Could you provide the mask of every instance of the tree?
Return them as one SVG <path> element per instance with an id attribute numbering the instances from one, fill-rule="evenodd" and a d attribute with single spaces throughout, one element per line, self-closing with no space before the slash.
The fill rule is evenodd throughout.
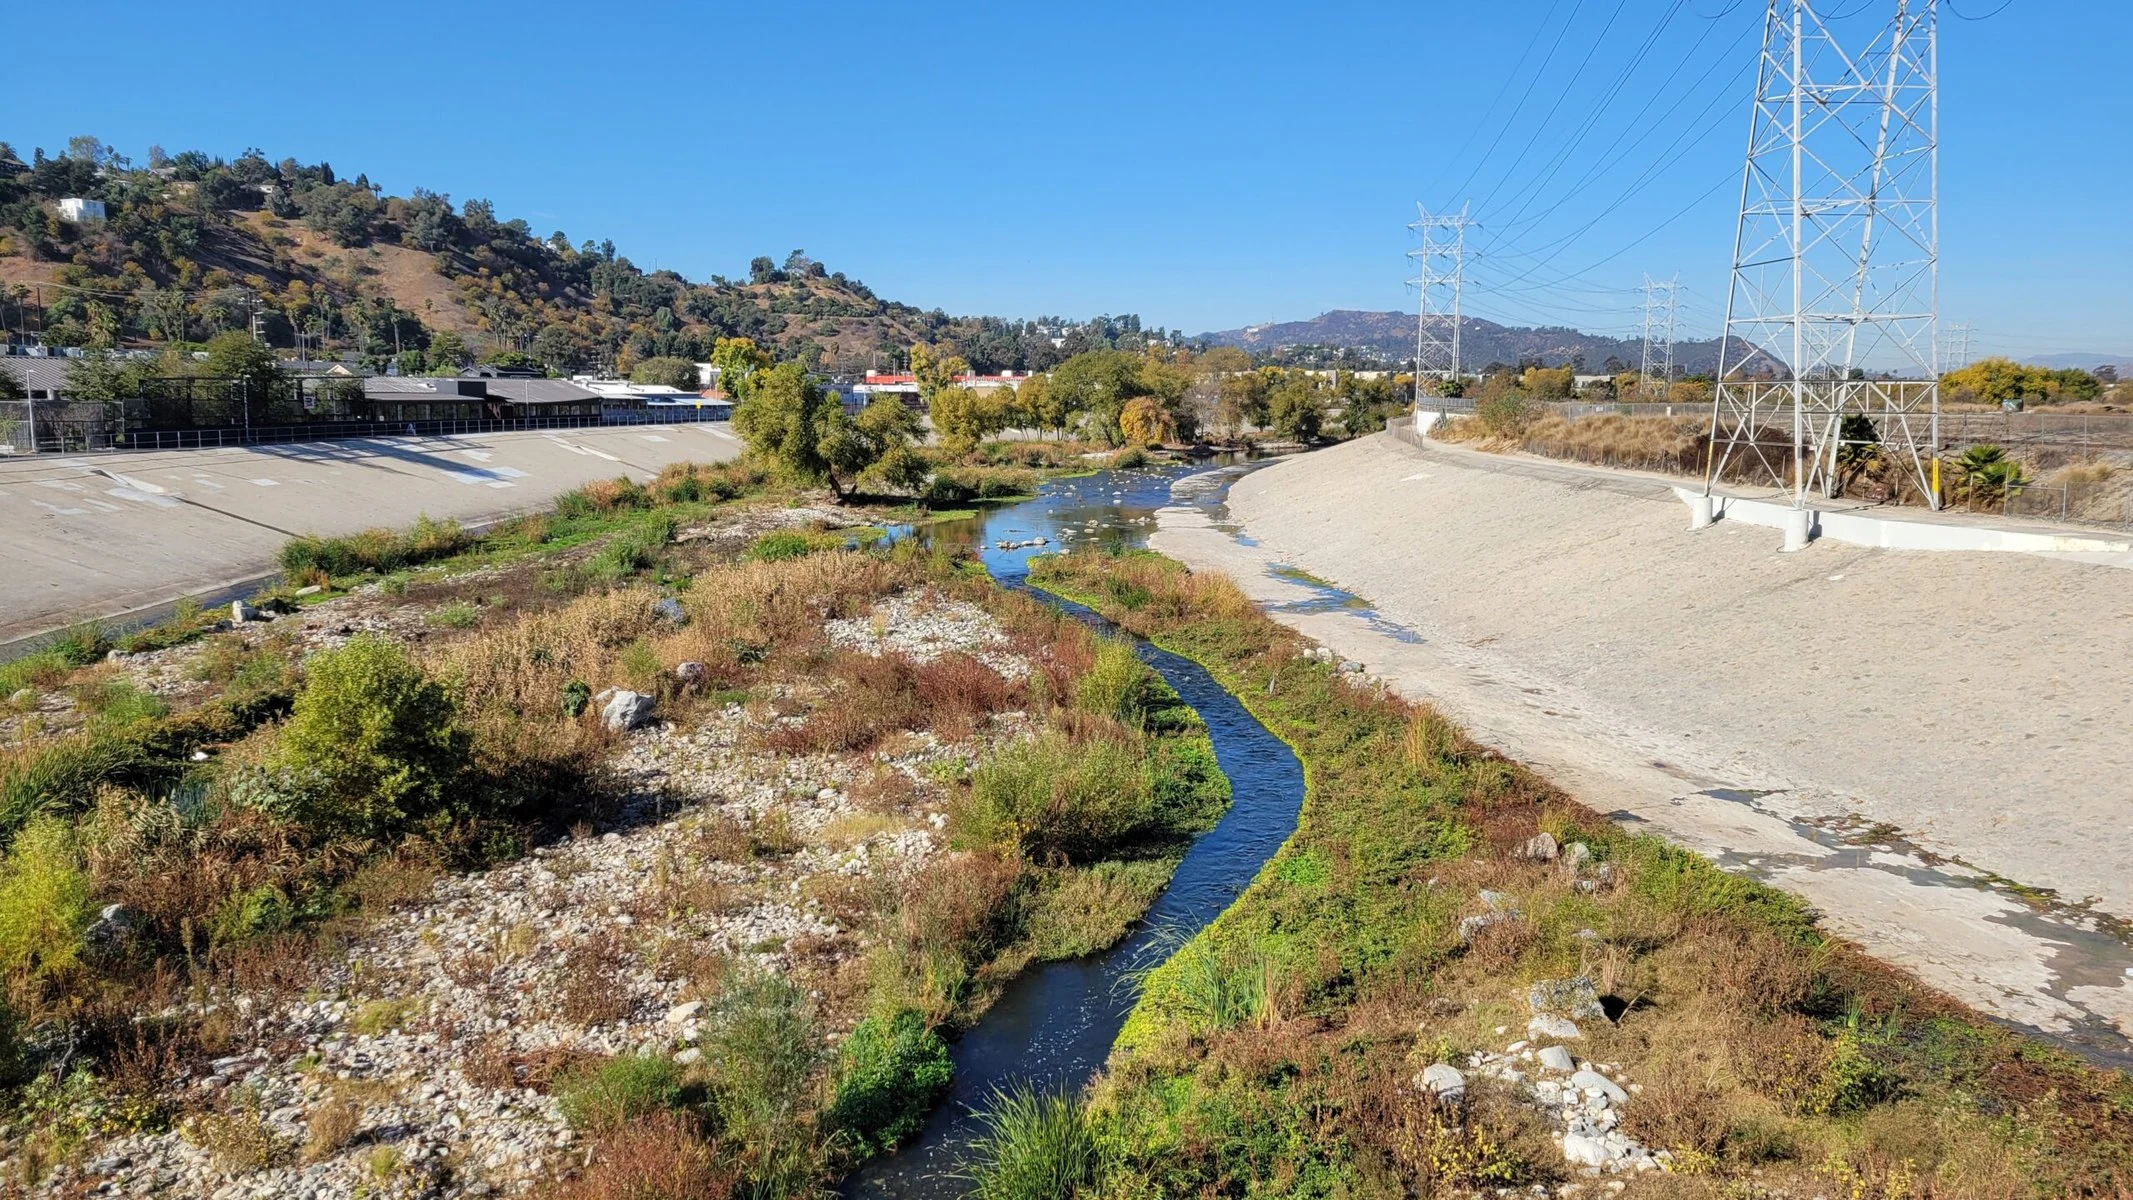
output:
<path id="1" fill-rule="evenodd" d="M 459 334 L 449 331 L 441 331 L 431 335 L 428 356 L 432 371 L 447 374 L 456 373 L 468 360 L 468 350 L 464 340 Z"/>
<path id="2" fill-rule="evenodd" d="M 1140 396 L 1128 401 L 1121 409 L 1119 420 L 1122 435 L 1128 444 L 1139 446 L 1155 445 L 1176 438 L 1175 424 L 1159 400 L 1151 396 Z"/>
<path id="3" fill-rule="evenodd" d="M 1279 384 L 1272 388 L 1268 396 L 1268 428 L 1278 436 L 1301 442 L 1317 440 L 1324 422 L 1326 402 L 1318 379 L 1307 371 L 1298 370 L 1285 372 Z"/>
<path id="4" fill-rule="evenodd" d="M 821 445 L 829 407 L 835 407 L 800 365 L 788 363 L 755 372 L 731 419 L 735 429 L 748 441 L 748 452 L 804 480 L 820 480 L 828 476 L 829 464 Z"/>
<path id="5" fill-rule="evenodd" d="M 752 284 L 766 284 L 778 281 L 779 275 L 775 262 L 769 256 L 757 256 L 750 261 L 750 280 Z"/>
<path id="6" fill-rule="evenodd" d="M 2034 402 L 2047 404 L 2096 399 L 2102 393 L 2103 384 L 2097 377 L 2077 369 L 2055 370 L 2018 363 L 2005 357 L 1992 357 L 1979 360 L 1942 377 L 1942 388 L 1978 402 L 1997 404 Z"/>
<path id="7" fill-rule="evenodd" d="M 90 402 L 109 402 L 140 398 L 144 389 L 144 365 L 107 354 L 87 354 L 72 362 L 67 373 L 66 394 L 71 399 Z"/>
<path id="8" fill-rule="evenodd" d="M 634 383 L 662 386 L 685 391 L 697 391 L 700 386 L 698 370 L 695 363 L 687 359 L 668 356 L 656 356 L 639 361 L 629 376 Z"/>
<path id="9" fill-rule="evenodd" d="M 1013 393 L 1007 388 L 980 390 L 952 385 L 934 392 L 929 403 L 929 416 L 946 452 L 959 457 L 968 454 L 982 441 L 1010 427 L 1013 415 Z"/>
<path id="10" fill-rule="evenodd" d="M 738 399 L 745 398 L 756 374 L 770 366 L 770 356 L 759 347 L 753 339 L 745 337 L 722 337 L 716 340 L 710 360 L 718 375 L 718 384 L 729 396 Z"/>
<path id="11" fill-rule="evenodd" d="M 206 345 L 205 373 L 212 378 L 230 381 L 248 412 L 265 416 L 293 417 L 293 399 L 286 385 L 286 377 L 272 350 L 243 331 L 229 331 L 212 337 Z"/>
<path id="12" fill-rule="evenodd" d="M 1570 396 L 1575 376 L 1573 369 L 1568 366 L 1552 369 L 1537 366 L 1528 368 L 1522 373 L 1521 386 L 1530 395 L 1537 399 L 1550 400 L 1566 399 Z"/>
<path id="13" fill-rule="evenodd" d="M 900 460 L 889 465 L 889 473 L 901 482 L 909 479 L 910 469 L 901 452 L 908 452 L 910 442 L 919 432 L 918 418 L 901 400 L 887 396 L 876 397 L 855 417 L 848 417 L 835 393 L 830 393 L 828 410 L 823 417 L 820 444 L 832 490 L 844 494 L 855 488 L 860 477 L 876 470 L 893 453 Z M 840 485 L 839 475 L 847 482 Z"/>
<path id="14" fill-rule="evenodd" d="M 0 367 L 0 401 L 19 401 L 27 398 L 27 392 L 20 378 L 10 371 Z"/>
<path id="15" fill-rule="evenodd" d="M 969 363 L 959 356 L 942 354 L 929 344 L 921 342 L 913 345 L 908 352 L 911 370 L 916 382 L 921 400 L 930 408 L 934 398 L 941 391 L 955 384 L 960 377 L 969 373 Z"/>

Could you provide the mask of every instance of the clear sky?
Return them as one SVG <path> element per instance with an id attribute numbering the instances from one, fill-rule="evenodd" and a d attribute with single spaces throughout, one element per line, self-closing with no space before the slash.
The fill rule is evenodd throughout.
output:
<path id="1" fill-rule="evenodd" d="M 633 261 L 701 278 L 797 248 L 894 298 L 958 313 L 1079 316 L 1124 311 L 1187 332 L 1310 316 L 1330 308 L 1405 309 L 1413 204 L 1473 200 L 1483 220 L 1467 311 L 1507 321 L 1632 332 L 1642 274 L 1682 277 L 1684 333 L 1715 333 L 1724 294 L 1762 0 L 1497 0 L 1481 3 L 868 3 L 864 2 L 412 3 L 199 6 L 125 1 L 98 6 L 24 5 L 7 20 L 14 65 L 46 63 L 0 107 L 0 136 L 23 152 L 93 133 L 141 161 L 150 144 L 234 156 L 248 146 L 369 175 L 395 193 L 421 185 L 581 239 L 610 237 Z M 1973 352 L 2133 351 L 2125 54 L 2133 42 L 2133 4 L 2123 0 L 1954 0 L 1942 33 L 1942 321 L 1973 325 Z M 1826 0 L 1837 8 L 1892 8 L 1896 0 Z"/>

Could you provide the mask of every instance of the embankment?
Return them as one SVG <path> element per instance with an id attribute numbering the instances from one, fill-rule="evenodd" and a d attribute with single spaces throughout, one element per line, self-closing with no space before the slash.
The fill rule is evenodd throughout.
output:
<path id="1" fill-rule="evenodd" d="M 1383 436 L 1300 457 L 1239 479 L 1227 504 L 1244 540 L 1192 510 L 1167 509 L 1154 548 L 1236 578 L 1254 598 L 1412 696 L 1437 701 L 1485 740 L 1537 768 L 1578 797 L 1806 895 L 1847 935 L 1990 1012 L 2063 1035 L 2088 1030 L 2122 1047 L 2133 1016 L 2123 941 L 2088 912 L 2039 913 L 1986 873 L 2052 892 L 2099 915 L 2133 916 L 2133 726 L 2133 605 L 2121 570 L 2010 554 L 1934 554 L 1824 545 L 1783 556 L 1769 530 L 1720 526 L 1689 535 L 1685 510 L 1664 486 L 1645 479 L 1399 443 Z M 1366 598 L 1376 610 L 1365 621 L 1275 567 L 1298 568 Z"/>
<path id="2" fill-rule="evenodd" d="M 421 515 L 471 522 L 542 507 L 562 493 L 591 481 L 626 474 L 642 480 L 674 461 L 722 461 L 737 456 L 742 443 L 722 423 L 415 438 L 388 438 L 226 449 L 0 459 L 0 578 L 0 643 L 71 621 L 121 616 L 175 598 L 244 583 L 271 569 L 279 546 L 296 534 L 340 535 L 378 526 L 404 526 Z"/>

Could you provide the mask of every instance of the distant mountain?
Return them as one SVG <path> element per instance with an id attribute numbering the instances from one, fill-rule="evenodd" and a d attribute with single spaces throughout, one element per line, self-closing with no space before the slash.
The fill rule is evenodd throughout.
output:
<path id="1" fill-rule="evenodd" d="M 2066 353 L 2028 357 L 2022 361 L 2029 364 L 2054 369 L 2064 369 L 2071 368 L 2092 371 L 2102 366 L 2116 367 L 2121 376 L 2133 375 L 2133 354 Z"/>
<path id="2" fill-rule="evenodd" d="M 1478 370 L 1493 362 L 1511 366 L 1536 359 L 1548 367 L 1578 362 L 1585 373 L 1600 373 L 1611 369 L 1635 370 L 1641 359 L 1641 340 L 1587 333 L 1567 327 L 1522 328 L 1506 326 L 1478 318 L 1463 318 L 1461 324 L 1461 365 Z M 1202 334 L 1213 344 L 1236 346 L 1251 351 L 1270 352 L 1283 347 L 1316 345 L 1353 347 L 1395 361 L 1411 359 L 1415 351 L 1416 313 L 1333 310 L 1306 321 L 1281 322 Z M 1686 374 L 1716 373 L 1719 341 L 1711 339 L 1675 342 L 1675 367 Z"/>

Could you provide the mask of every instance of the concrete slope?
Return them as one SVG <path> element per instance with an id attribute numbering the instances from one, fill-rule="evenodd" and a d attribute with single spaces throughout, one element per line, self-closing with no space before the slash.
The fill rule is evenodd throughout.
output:
<path id="1" fill-rule="evenodd" d="M 177 596 L 213 591 L 270 573 L 279 546 L 298 533 L 337 535 L 377 526 L 403 526 L 423 515 L 474 522 L 544 507 L 558 495 L 593 480 L 626 475 L 642 480 L 672 462 L 733 459 L 743 447 L 724 423 L 709 423 L 421 438 L 388 438 L 250 448 L 0 459 L 0 642 L 79 619 L 108 617 L 150 607 Z"/>
<path id="2" fill-rule="evenodd" d="M 1844 934 L 1968 1002 L 2114 1061 L 2133 1061 L 2133 954 L 2106 915 L 2133 916 L 2133 671 L 2133 591 L 2123 570 L 2025 555 L 1909 552 L 1823 544 L 1785 556 L 1769 530 L 1740 526 L 1687 533 L 1687 511 L 1663 484 L 1411 446 L 1383 436 L 1303 456 L 1242 477 L 1229 491 L 1226 520 L 1185 505 L 1165 511 L 1154 545 L 1200 569 L 1222 569 L 1276 614 L 1416 697 L 1442 705 L 1488 742 L 1535 767 L 1584 801 L 1805 895 Z M 2038 907 L 1994 874 L 2078 903 Z M 1367 600 L 1344 605 L 1296 568 Z"/>

